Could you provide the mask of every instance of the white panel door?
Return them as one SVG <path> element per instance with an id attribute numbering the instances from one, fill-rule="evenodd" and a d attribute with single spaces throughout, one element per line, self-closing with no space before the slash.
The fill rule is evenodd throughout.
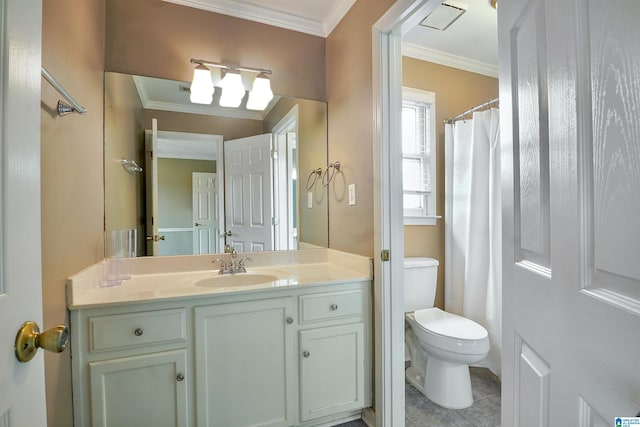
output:
<path id="1" fill-rule="evenodd" d="M 640 371 L 638 367 L 640 318 L 640 111 L 640 2 L 633 0 L 514 0 L 499 3 L 501 129 L 503 176 L 503 325 L 502 425 L 509 426 L 577 426 L 614 425 L 614 416 L 635 416 L 640 410 Z"/>
<path id="2" fill-rule="evenodd" d="M 0 340 L 2 351 L 0 358 L 0 426 L 45 426 L 46 422 L 43 355 L 41 349 L 31 362 L 19 363 L 14 355 L 14 344 L 17 332 L 24 321 L 36 321 L 42 329 L 41 251 L 40 214 L 40 169 L 41 23 L 42 5 L 40 0 L 0 0 L 0 47 L 3 53 L 0 57 L 0 180 L 0 296 Z"/>
<path id="3" fill-rule="evenodd" d="M 229 233 L 226 242 L 238 251 L 246 252 L 273 250 L 272 204 L 272 187 L 271 134 L 264 134 L 255 136 L 233 140 L 224 141 L 226 231 Z"/>
<path id="4" fill-rule="evenodd" d="M 192 172 L 192 192 L 193 240 L 193 254 L 206 254 L 220 252 L 217 246 L 219 231 L 219 220 L 218 215 L 219 209 L 218 202 L 219 198 L 218 196 L 217 173 Z"/>
<path id="5" fill-rule="evenodd" d="M 158 255 L 158 242 L 159 238 L 158 229 L 158 136 L 157 119 L 152 118 L 152 129 L 150 133 L 147 130 L 145 144 L 145 150 L 146 194 L 146 233 L 147 251 L 146 255 L 150 256 L 154 255 Z"/>

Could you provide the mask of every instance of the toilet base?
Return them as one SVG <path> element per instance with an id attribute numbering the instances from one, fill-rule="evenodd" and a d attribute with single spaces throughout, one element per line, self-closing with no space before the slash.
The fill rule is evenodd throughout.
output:
<path id="1" fill-rule="evenodd" d="M 469 370 L 468 365 L 464 365 L 454 364 L 442 361 L 434 357 L 427 357 L 426 372 L 420 372 L 411 366 L 406 371 L 406 380 L 423 394 L 431 401 L 443 407 L 453 409 L 463 409 L 471 406 L 473 403 Z"/>
<path id="2" fill-rule="evenodd" d="M 424 387 L 424 372 L 420 372 L 412 366 L 411 366 L 405 370 L 405 378 L 410 384 L 424 395 L 425 394 Z"/>

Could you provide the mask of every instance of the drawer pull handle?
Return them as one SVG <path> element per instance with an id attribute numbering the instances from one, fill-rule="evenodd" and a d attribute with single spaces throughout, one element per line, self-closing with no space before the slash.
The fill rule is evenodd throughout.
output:
<path id="1" fill-rule="evenodd" d="M 183 373 L 179 373 L 176 378 L 176 379 L 178 382 L 182 382 L 183 381 L 185 377 Z"/>
<path id="2" fill-rule="evenodd" d="M 286 319 L 286 323 L 290 325 L 293 324 L 294 319 L 291 317 L 287 317 Z"/>
<path id="3" fill-rule="evenodd" d="M 305 358 L 309 358 L 310 356 L 310 355 L 309 351 L 303 351 L 303 357 Z"/>
<path id="4" fill-rule="evenodd" d="M 137 336 L 142 336 L 144 332 L 142 328 L 137 328 L 134 330 L 134 334 Z"/>
<path id="5" fill-rule="evenodd" d="M 332 311 L 337 311 L 338 309 L 338 305 L 334 303 L 335 304 L 331 304 L 330 309 Z"/>

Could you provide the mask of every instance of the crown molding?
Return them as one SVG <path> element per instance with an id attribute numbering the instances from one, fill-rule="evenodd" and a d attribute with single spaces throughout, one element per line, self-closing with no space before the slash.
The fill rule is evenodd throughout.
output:
<path id="1" fill-rule="evenodd" d="M 144 109 L 149 109 L 174 112 L 196 114 L 240 119 L 263 120 L 263 112 L 257 111 L 244 110 L 236 108 L 228 108 L 211 105 L 204 105 L 194 104 L 188 105 L 173 103 L 158 101 L 149 101 L 143 104 Z"/>
<path id="2" fill-rule="evenodd" d="M 324 22 L 290 14 L 265 7 L 238 2 L 230 0 L 162 0 L 164 1 L 190 7 L 235 17 L 304 33 L 316 36 L 325 37 L 328 35 L 327 28 L 331 31 L 343 16 L 338 17 L 338 13 L 332 10 L 331 17 L 334 24 Z M 340 10 L 345 8 L 341 5 Z M 348 3 L 356 0 L 349 0 Z"/>
<path id="3" fill-rule="evenodd" d="M 402 43 L 402 55 L 425 61 L 439 64 L 479 74 L 491 77 L 498 78 L 498 67 L 494 65 L 479 61 L 420 46 L 412 43 Z"/>
<path id="4" fill-rule="evenodd" d="M 355 4 L 356 0 L 344 0 L 339 2 L 337 6 L 332 9 L 327 17 L 324 21 L 324 38 L 328 37 L 342 19 L 348 12 L 354 4 Z"/>

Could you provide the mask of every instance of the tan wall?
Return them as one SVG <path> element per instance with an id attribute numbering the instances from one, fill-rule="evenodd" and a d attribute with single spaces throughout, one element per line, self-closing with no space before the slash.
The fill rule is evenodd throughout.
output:
<path id="1" fill-rule="evenodd" d="M 161 213 L 159 217 L 158 226 L 162 228 L 173 228 L 192 227 L 192 212 L 193 208 L 192 201 L 192 172 L 203 172 L 216 173 L 216 161 L 166 158 L 159 158 L 158 163 L 158 209 Z"/>
<path id="2" fill-rule="evenodd" d="M 103 187 L 103 135 L 104 0 L 87 1 L 43 1 L 42 63 L 48 70 L 88 111 L 84 116 L 74 114 L 59 118 L 55 112 L 56 102 L 61 98 L 43 79 L 42 88 L 41 132 L 41 167 L 43 306 L 45 328 L 60 323 L 66 323 L 65 279 L 101 259 L 103 255 L 104 200 Z M 70 355 L 68 350 L 61 354 L 45 354 L 47 413 L 48 426 L 72 426 L 72 405 Z"/>
<path id="3" fill-rule="evenodd" d="M 145 129 L 151 129 L 151 121 L 154 117 L 158 120 L 158 129 L 164 131 L 185 132 L 207 134 L 222 135 L 225 140 L 257 135 L 262 133 L 263 122 L 260 120 L 229 118 L 196 114 L 181 113 L 146 109 L 144 112 L 144 123 Z"/>
<path id="4" fill-rule="evenodd" d="M 341 172 L 329 186 L 329 244 L 331 248 L 369 256 L 373 256 L 374 242 L 373 203 L 373 116 L 372 93 L 372 26 L 395 1 L 391 0 L 362 1 L 356 2 L 348 13 L 327 39 L 327 97 L 329 113 L 329 162 L 341 161 Z M 355 183 L 357 204 L 348 207 L 348 192 L 346 187 Z"/>
<path id="5" fill-rule="evenodd" d="M 129 172 L 122 167 L 121 159 L 132 160 L 144 168 L 145 162 L 145 139 L 142 121 L 143 110 L 132 76 L 115 73 L 105 73 L 104 147 L 105 205 L 105 230 L 137 229 L 138 241 L 138 248 L 144 250 L 146 243 L 144 239 L 145 215 L 145 173 Z"/>
<path id="6" fill-rule="evenodd" d="M 438 307 L 444 308 L 444 265 L 446 261 L 444 257 L 444 205 L 445 196 L 444 183 L 445 178 L 444 147 L 444 120 L 455 116 L 477 105 L 481 104 L 498 96 L 498 79 L 489 77 L 411 58 L 403 57 L 403 86 L 434 92 L 436 96 L 436 141 L 437 163 L 437 214 L 443 217 L 438 221 L 436 226 L 405 226 L 405 256 L 425 256 L 434 258 L 440 261 L 438 273 L 438 287 L 436 295 L 436 303 Z"/>
<path id="7" fill-rule="evenodd" d="M 300 217 L 298 233 L 299 241 L 313 245 L 324 247 L 328 247 L 328 222 L 327 191 L 318 181 L 312 190 L 313 196 L 313 208 L 309 209 L 307 205 L 307 192 L 306 188 L 307 178 L 312 170 L 319 168 L 326 168 L 327 162 L 327 105 L 323 102 L 289 98 L 282 98 L 265 119 L 264 124 L 264 132 L 271 132 L 276 124 L 296 105 L 298 105 L 298 142 L 297 146 L 298 156 L 298 196 Z"/>
<path id="8" fill-rule="evenodd" d="M 274 73 L 270 76 L 274 94 L 326 101 L 325 76 L 325 42 L 323 38 L 191 8 L 157 0 L 108 0 L 107 5 L 107 21 L 106 70 L 185 81 L 192 81 L 194 65 L 189 62 L 191 57 L 238 65 L 271 69 Z"/>

